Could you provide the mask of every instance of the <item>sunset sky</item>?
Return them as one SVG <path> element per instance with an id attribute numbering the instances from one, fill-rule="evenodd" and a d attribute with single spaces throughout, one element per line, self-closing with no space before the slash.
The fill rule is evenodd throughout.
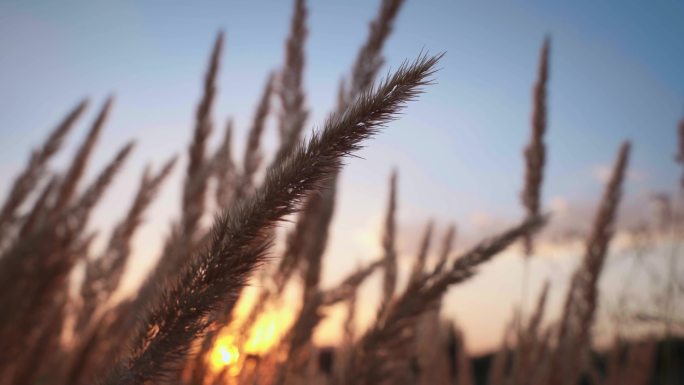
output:
<path id="1" fill-rule="evenodd" d="M 334 284 L 359 263 L 378 257 L 389 174 L 394 167 L 399 171 L 399 246 L 402 266 L 409 266 L 425 222 L 435 219 L 439 238 L 451 221 L 459 225 L 459 250 L 519 219 L 523 213 L 519 201 L 523 170 L 522 149 L 530 132 L 531 92 L 543 36 L 551 36 L 551 76 L 549 88 L 548 159 L 543 205 L 555 213 L 556 226 L 586 228 L 621 140 L 631 139 L 634 146 L 622 219 L 626 223 L 649 213 L 644 204 L 654 192 L 674 191 L 682 170 L 674 163 L 677 123 L 684 115 L 684 3 L 679 1 L 639 2 L 477 2 L 412 0 L 405 5 L 386 47 L 386 72 L 422 52 L 446 52 L 435 85 L 361 152 L 362 159 L 350 159 L 343 173 L 324 273 L 324 283 Z M 109 226 L 123 215 L 146 162 L 158 165 L 173 154 L 185 154 L 210 49 L 219 29 L 227 36 L 218 83 L 213 144 L 220 137 L 227 117 L 236 119 L 235 150 L 240 157 L 246 132 L 267 75 L 281 65 L 292 5 L 290 1 L 47 1 L 0 1 L 0 149 L 1 193 L 24 163 L 29 152 L 79 99 L 90 96 L 90 109 L 54 166 L 63 166 L 107 94 L 117 95 L 114 109 L 88 173 L 92 176 L 127 139 L 138 139 L 135 152 L 91 221 L 92 228 Z M 309 1 L 309 33 L 305 81 L 312 130 L 320 125 L 334 104 L 339 80 L 348 72 L 379 1 L 349 0 L 337 2 Z M 470 350 L 481 351 L 494 346 L 520 297 L 521 258 L 514 250 L 483 269 L 478 277 L 447 295 L 444 312 L 465 327 Z M 127 284 L 132 287 L 157 257 L 170 220 L 178 216 L 183 161 L 149 212 L 147 223 L 137 236 Z M 552 278 L 555 309 L 563 295 L 565 280 L 582 249 L 547 245 L 532 260 L 530 294 L 534 297 L 544 278 Z M 363 317 L 371 317 L 379 283 L 377 276 L 362 290 Z M 317 337 L 320 342 L 335 341 L 335 323 L 324 323 Z M 272 118 L 264 141 L 267 154 L 275 148 L 277 135 Z M 619 280 L 621 270 L 617 267 L 605 277 L 604 288 Z"/>

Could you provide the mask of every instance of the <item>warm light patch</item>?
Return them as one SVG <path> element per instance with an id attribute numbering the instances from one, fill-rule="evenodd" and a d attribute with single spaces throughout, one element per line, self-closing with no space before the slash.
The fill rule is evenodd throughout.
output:
<path id="1" fill-rule="evenodd" d="M 293 315 L 290 309 L 286 307 L 275 309 L 269 305 L 252 327 L 246 341 L 236 337 L 236 327 L 227 327 L 222 330 L 209 356 L 209 360 L 212 371 L 217 374 L 225 370 L 228 376 L 237 376 L 245 363 L 245 356 L 250 355 L 263 355 L 276 346 L 293 322 Z M 240 326 L 240 319 L 236 322 Z M 238 315 L 239 318 L 245 315 Z"/>
<path id="2" fill-rule="evenodd" d="M 214 371 L 220 371 L 224 368 L 233 365 L 237 363 L 240 356 L 240 353 L 232 335 L 221 335 L 217 340 L 213 350 L 212 351 L 210 357 L 211 366 Z"/>
<path id="3" fill-rule="evenodd" d="M 259 317 L 251 331 L 248 341 L 244 344 L 244 351 L 250 354 L 260 355 L 270 350 L 281 338 L 291 323 L 292 317 L 291 313 L 284 311 L 268 311 Z"/>

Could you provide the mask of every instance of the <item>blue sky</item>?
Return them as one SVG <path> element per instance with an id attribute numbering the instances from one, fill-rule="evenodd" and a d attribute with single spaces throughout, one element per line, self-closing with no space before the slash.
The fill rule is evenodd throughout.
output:
<path id="1" fill-rule="evenodd" d="M 545 205 L 552 202 L 591 207 L 601 192 L 600 170 L 611 164 L 621 140 L 630 139 L 635 143 L 627 199 L 641 199 L 655 191 L 672 190 L 681 171 L 673 161 L 676 143 L 675 125 L 684 115 L 684 4 L 677 1 L 641 2 L 541 1 L 511 2 L 415 1 L 407 1 L 386 48 L 387 68 L 395 68 L 406 58 L 413 58 L 422 50 L 446 53 L 434 85 L 361 154 L 364 160 L 351 160 L 343 175 L 329 261 L 325 268 L 326 282 L 335 282 L 339 269 L 350 269 L 360 260 L 372 258 L 379 247 L 378 233 L 386 198 L 386 179 L 393 166 L 400 170 L 400 220 L 407 239 L 399 244 L 412 256 L 412 234 L 431 217 L 443 228 L 450 221 L 458 223 L 466 240 L 521 216 L 518 200 L 523 168 L 521 153 L 529 132 L 531 89 L 536 74 L 539 46 L 547 33 L 552 37 L 547 179 L 544 189 Z M 236 150 L 240 150 L 266 76 L 281 64 L 292 4 L 287 1 L 116 1 L 80 1 L 46 2 L 0 1 L 0 170 L 5 185 L 25 161 L 27 153 L 80 98 L 90 95 L 91 107 L 56 166 L 70 154 L 95 111 L 109 93 L 116 94 L 115 108 L 89 172 L 91 176 L 128 138 L 136 138 L 139 144 L 124 173 L 98 210 L 92 224 L 106 226 L 120 216 L 122 201 L 129 202 L 144 163 L 158 163 L 175 153 L 183 153 L 191 134 L 192 120 L 210 47 L 219 29 L 227 33 L 215 112 L 216 132 L 220 132 L 228 115 L 237 119 Z M 307 50 L 307 102 L 312 111 L 310 126 L 315 128 L 333 106 L 340 77 L 347 73 L 379 1 L 352 0 L 340 2 L 311 1 Z M 150 213 L 148 224 L 136 241 L 137 264 L 146 268 L 156 257 L 160 235 L 167 233 L 169 219 L 177 214 L 180 174 L 178 169 Z M 455 297 L 449 309 L 466 326 L 475 322 L 453 310 L 467 301 Z M 511 304 L 483 304 L 500 315 L 509 314 Z M 266 137 L 266 148 L 274 149 L 276 134 L 272 124 Z M 492 281 L 479 277 L 482 286 Z"/>

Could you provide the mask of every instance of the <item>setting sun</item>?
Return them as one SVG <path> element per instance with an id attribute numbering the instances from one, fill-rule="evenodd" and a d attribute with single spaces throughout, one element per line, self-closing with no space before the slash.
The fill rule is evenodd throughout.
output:
<path id="1" fill-rule="evenodd" d="M 263 355 L 273 349 L 291 324 L 292 320 L 292 315 L 288 312 L 284 310 L 277 311 L 273 310 L 264 313 L 254 324 L 246 341 L 242 341 L 235 337 L 235 330 L 228 328 L 223 329 L 212 350 L 209 356 L 209 361 L 213 372 L 218 373 L 228 368 L 229 376 L 234 376 L 241 371 L 246 355 Z"/>
<path id="2" fill-rule="evenodd" d="M 219 337 L 210 356 L 211 367 L 216 371 L 222 370 L 224 367 L 236 364 L 240 356 L 240 352 L 234 342 L 234 337 L 230 335 L 224 335 Z"/>

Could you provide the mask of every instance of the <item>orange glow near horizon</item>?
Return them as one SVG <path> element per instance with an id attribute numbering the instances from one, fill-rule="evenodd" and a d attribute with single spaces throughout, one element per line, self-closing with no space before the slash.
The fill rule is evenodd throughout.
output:
<path id="1" fill-rule="evenodd" d="M 229 376 L 236 376 L 240 371 L 247 355 L 264 355 L 276 346 L 292 324 L 293 315 L 289 308 L 269 308 L 256 321 L 249 332 L 247 341 L 241 341 L 236 337 L 235 328 L 227 327 L 222 330 L 208 358 L 213 372 L 218 374 L 227 368 Z M 244 313 L 238 312 L 238 318 L 244 318 Z M 241 320 L 236 324 L 240 325 Z"/>
<path id="2" fill-rule="evenodd" d="M 285 317 L 277 312 L 268 312 L 259 317 L 259 318 L 250 332 L 250 336 L 244 347 L 244 351 L 249 354 L 253 354 L 260 355 L 265 353 L 272 349 L 281 338 L 286 331 L 286 326 L 287 322 L 283 322 Z"/>
<path id="3" fill-rule="evenodd" d="M 210 359 L 211 367 L 214 372 L 220 372 L 223 368 L 228 367 L 235 366 L 240 358 L 240 353 L 233 336 L 228 334 L 222 334 L 217 340 L 213 349 L 210 355 Z"/>

